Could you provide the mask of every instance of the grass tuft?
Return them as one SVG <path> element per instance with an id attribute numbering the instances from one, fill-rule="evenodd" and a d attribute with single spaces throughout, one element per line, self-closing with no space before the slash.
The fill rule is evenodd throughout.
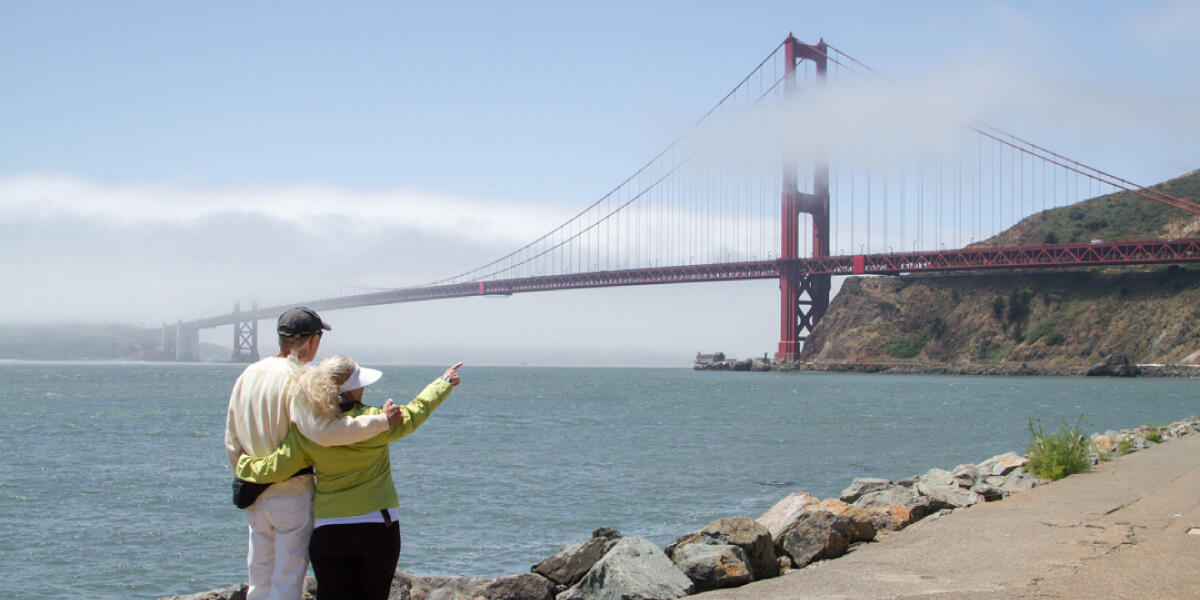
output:
<path id="1" fill-rule="evenodd" d="M 1144 433 L 1143 437 L 1149 442 L 1157 444 L 1162 443 L 1162 437 L 1158 426 L 1152 423 L 1143 424 L 1139 429 Z"/>
<path id="2" fill-rule="evenodd" d="M 1086 471 L 1089 467 L 1088 456 L 1088 439 L 1083 433 L 1082 425 L 1084 417 L 1080 416 L 1074 426 L 1070 426 L 1064 421 L 1056 432 L 1047 433 L 1039 420 L 1029 419 L 1029 425 L 1032 441 L 1027 447 L 1029 458 L 1027 469 L 1037 477 L 1051 481 L 1061 479 L 1069 475 Z"/>

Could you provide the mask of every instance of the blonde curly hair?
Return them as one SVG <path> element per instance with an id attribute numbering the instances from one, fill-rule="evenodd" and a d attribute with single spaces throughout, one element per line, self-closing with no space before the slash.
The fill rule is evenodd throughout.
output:
<path id="1" fill-rule="evenodd" d="M 344 355 L 333 355 L 324 359 L 314 368 L 306 369 L 293 384 L 293 392 L 296 400 L 307 405 L 318 419 L 328 421 L 336 419 L 342 415 L 339 407 L 340 399 L 339 387 L 348 380 L 357 366 L 354 361 Z"/>

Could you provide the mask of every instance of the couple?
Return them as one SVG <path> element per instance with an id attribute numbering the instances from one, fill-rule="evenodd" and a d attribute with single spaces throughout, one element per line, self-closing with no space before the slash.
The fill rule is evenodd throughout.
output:
<path id="1" fill-rule="evenodd" d="M 315 369 L 305 366 L 315 358 L 324 331 L 332 330 L 313 310 L 301 307 L 286 311 L 278 320 L 280 354 L 249 365 L 236 381 L 229 401 L 225 446 L 237 478 L 258 483 L 272 483 L 246 511 L 249 528 L 249 600 L 299 600 L 310 555 L 318 583 L 318 598 L 387 598 L 400 550 L 400 533 L 397 520 L 399 504 L 391 474 L 388 444 L 416 430 L 459 382 L 456 363 L 405 407 L 388 400 L 381 409 L 362 405 L 363 388 L 381 378 L 381 372 L 359 366 L 345 356 L 326 357 Z M 316 471 L 315 504 L 313 479 L 309 465 Z"/>

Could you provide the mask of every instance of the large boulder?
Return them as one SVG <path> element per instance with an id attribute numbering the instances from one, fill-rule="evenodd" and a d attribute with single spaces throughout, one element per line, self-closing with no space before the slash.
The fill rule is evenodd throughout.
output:
<path id="1" fill-rule="evenodd" d="M 779 536 L 775 540 L 776 551 L 791 558 L 793 565 L 798 568 L 806 566 L 815 560 L 838 557 L 845 553 L 853 538 L 853 525 L 849 517 L 834 514 L 827 511 L 819 510 L 807 512 L 801 515 Z"/>
<path id="2" fill-rule="evenodd" d="M 1043 482 L 1032 474 L 1026 473 L 1021 470 L 1016 470 L 1003 477 L 990 477 L 985 480 L 989 484 L 999 487 L 1004 497 L 1017 493 L 1028 491 L 1041 484 Z"/>
<path id="3" fill-rule="evenodd" d="M 620 533 L 614 529 L 603 527 L 593 531 L 591 538 L 583 542 L 562 547 L 558 553 L 543 560 L 531 568 L 532 572 L 541 575 L 558 584 L 569 587 L 578 582 L 598 560 L 614 546 L 621 537 Z"/>
<path id="4" fill-rule="evenodd" d="M 412 600 L 553 600 L 555 586 L 551 581 L 533 572 L 524 574 L 494 578 L 458 576 L 420 576 L 408 575 L 411 585 L 410 593 Z M 394 581 L 392 598 L 395 598 L 396 585 Z"/>
<path id="5" fill-rule="evenodd" d="M 758 521 L 743 516 L 720 519 L 709 524 L 700 531 L 685 535 L 674 541 L 665 548 L 666 554 L 682 568 L 676 555 L 679 549 L 691 545 L 731 545 L 741 550 L 753 581 L 777 576 L 779 565 L 770 531 Z"/>
<path id="6" fill-rule="evenodd" d="M 1170 423 L 1167 427 L 1169 437 L 1174 438 L 1182 437 L 1194 432 L 1200 431 L 1200 418 L 1196 417 Z"/>
<path id="7" fill-rule="evenodd" d="M 248 584 L 241 584 L 191 595 L 176 595 L 162 598 L 159 600 L 245 600 L 248 589 Z"/>
<path id="8" fill-rule="evenodd" d="M 814 510 L 823 510 L 841 516 L 847 517 L 851 522 L 850 537 L 850 543 L 873 540 L 876 535 L 876 529 L 872 520 L 863 508 L 848 504 L 840 500 L 831 498 L 822 501 Z"/>
<path id="9" fill-rule="evenodd" d="M 895 485 L 889 480 L 880 478 L 868 477 L 860 477 L 854 479 L 849 486 L 842 491 L 839 497 L 841 501 L 849 503 L 854 503 L 861 497 L 867 494 L 887 489 Z"/>
<path id="10" fill-rule="evenodd" d="M 743 585 L 753 579 L 746 555 L 740 547 L 728 544 L 689 543 L 676 548 L 671 558 L 675 565 L 693 582 L 696 592 Z"/>
<path id="11" fill-rule="evenodd" d="M 1020 455 L 1014 452 L 1008 452 L 993 457 L 986 460 L 977 465 L 977 471 L 983 476 L 1000 476 L 1007 475 L 1017 469 L 1025 466 L 1028 462 L 1028 458 Z"/>
<path id="12" fill-rule="evenodd" d="M 930 498 L 931 509 L 936 510 L 944 508 L 958 508 L 972 505 L 979 502 L 980 498 L 971 494 L 967 489 L 962 488 L 952 473 L 943 469 L 933 468 L 921 476 L 915 487 L 916 491 L 921 495 Z"/>
<path id="13" fill-rule="evenodd" d="M 898 504 L 879 506 L 872 506 L 864 509 L 869 518 L 877 531 L 896 531 L 902 529 L 923 518 L 930 512 L 928 501 L 910 505 Z"/>
<path id="14" fill-rule="evenodd" d="M 999 487 L 986 482 L 981 481 L 971 486 L 968 490 L 974 503 L 995 501 L 1003 499 L 1005 496 L 1003 489 Z"/>
<path id="15" fill-rule="evenodd" d="M 558 595 L 556 600 L 669 600 L 690 594 L 694 588 L 693 584 L 657 546 L 645 539 L 625 537 L 620 539 L 588 572 L 577 584 Z"/>
<path id="16" fill-rule="evenodd" d="M 980 476 L 974 464 L 961 464 L 951 471 L 952 476 L 959 487 L 968 489 L 975 485 Z"/>
<path id="17" fill-rule="evenodd" d="M 413 600 L 412 589 L 412 575 L 400 570 L 396 570 L 394 574 L 388 598 L 390 600 Z M 306 597 L 317 598 L 315 586 Z"/>
<path id="18" fill-rule="evenodd" d="M 778 537 L 800 514 L 804 513 L 809 506 L 819 504 L 820 500 L 810 494 L 803 492 L 799 492 L 790 494 L 776 503 L 757 519 L 759 523 L 766 527 L 773 539 Z"/>
<path id="19" fill-rule="evenodd" d="M 1104 358 L 1102 362 L 1096 364 L 1087 372 L 1087 376 L 1106 376 L 1129 377 L 1140 375 L 1140 368 L 1135 364 L 1131 364 L 1126 356 L 1118 354 L 1110 354 Z"/>
<path id="20" fill-rule="evenodd" d="M 912 487 L 894 485 L 889 487 L 866 493 L 856 499 L 852 504 L 861 508 L 880 507 L 884 506 L 928 504 L 929 500 L 921 495 Z"/>

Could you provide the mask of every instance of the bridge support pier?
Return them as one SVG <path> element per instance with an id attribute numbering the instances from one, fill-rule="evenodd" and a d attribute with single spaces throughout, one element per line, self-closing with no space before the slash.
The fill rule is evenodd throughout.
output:
<path id="1" fill-rule="evenodd" d="M 799 257 L 799 221 L 801 213 L 811 215 L 812 239 L 811 257 L 817 258 L 830 256 L 829 170 L 825 159 L 819 156 L 814 158 L 812 175 L 813 185 L 812 194 L 798 191 L 798 170 L 794 157 L 786 157 L 783 169 L 782 192 L 780 281 L 781 301 L 781 337 L 775 358 L 776 362 L 791 362 L 798 358 L 802 344 L 806 341 L 819 320 L 824 316 L 830 300 L 831 275 L 808 274 L 801 272 L 796 262 Z M 802 59 L 814 61 L 817 80 L 824 81 L 827 70 L 827 45 L 822 41 L 815 46 L 802 43 L 790 35 L 785 42 L 785 99 L 795 93 L 795 64 Z"/>
<path id="2" fill-rule="evenodd" d="M 178 362 L 197 362 L 200 360 L 199 355 L 199 329 L 195 327 L 184 327 L 182 321 L 179 321 L 176 326 L 175 343 L 175 360 Z"/>
<path id="3" fill-rule="evenodd" d="M 258 307 L 255 303 L 251 312 L 244 314 L 240 311 L 240 303 L 235 303 L 233 314 L 233 346 L 231 362 L 242 363 L 252 363 L 260 359 L 257 348 L 258 342 Z"/>
<path id="4" fill-rule="evenodd" d="M 160 343 L 156 360 L 165 360 L 165 357 L 174 353 L 175 341 L 175 330 L 164 321 L 161 331 Z"/>

